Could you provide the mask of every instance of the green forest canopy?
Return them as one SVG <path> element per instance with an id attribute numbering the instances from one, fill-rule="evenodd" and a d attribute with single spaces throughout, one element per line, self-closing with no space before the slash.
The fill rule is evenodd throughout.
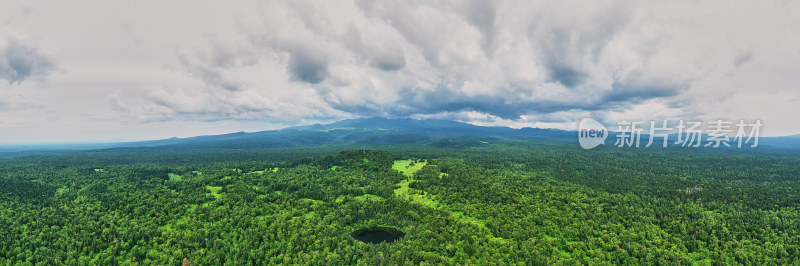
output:
<path id="1" fill-rule="evenodd" d="M 185 258 L 193 264 L 403 264 L 606 264 L 671 263 L 792 264 L 800 259 L 800 215 L 797 209 L 800 198 L 800 158 L 799 154 L 708 150 L 643 150 L 599 149 L 586 152 L 567 144 L 517 143 L 451 149 L 422 146 L 392 146 L 383 151 L 333 147 L 310 149 L 274 149 L 228 152 L 93 152 L 23 157 L 0 161 L 0 229 L 0 264 L 181 264 Z M 406 236 L 392 243 L 366 244 L 350 237 L 354 230 L 386 225 L 403 231 Z"/>

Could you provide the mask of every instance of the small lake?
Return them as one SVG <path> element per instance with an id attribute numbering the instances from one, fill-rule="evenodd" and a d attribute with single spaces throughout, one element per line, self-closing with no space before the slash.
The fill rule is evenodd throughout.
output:
<path id="1" fill-rule="evenodd" d="M 363 229 L 352 232 L 352 237 L 357 240 L 367 243 L 376 244 L 384 242 L 391 242 L 396 240 L 405 236 L 405 233 L 397 229 L 390 227 L 375 227 L 373 228 Z"/>

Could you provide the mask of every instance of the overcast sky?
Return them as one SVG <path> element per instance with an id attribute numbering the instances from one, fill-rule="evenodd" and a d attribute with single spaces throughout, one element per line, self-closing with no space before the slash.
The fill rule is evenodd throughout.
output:
<path id="1" fill-rule="evenodd" d="M 479 124 L 573 129 L 580 118 L 588 115 L 613 126 L 618 120 L 683 119 L 763 119 L 763 134 L 771 136 L 800 134 L 800 1 L 384 1 L 146 1 L 69 1 L 5 0 L 0 11 L 0 143 L 116 141 L 150 139 L 273 129 L 294 125 L 372 116 L 452 119 Z"/>

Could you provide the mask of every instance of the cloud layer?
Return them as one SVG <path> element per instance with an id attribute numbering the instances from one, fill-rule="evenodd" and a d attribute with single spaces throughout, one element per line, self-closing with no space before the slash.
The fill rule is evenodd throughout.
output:
<path id="1" fill-rule="evenodd" d="M 202 60 L 184 64 L 189 69 L 214 69 L 213 73 L 201 75 L 207 84 L 237 94 L 267 92 L 272 93 L 291 86 L 307 93 L 303 97 L 265 97 L 290 104 L 311 98 L 320 112 L 339 111 L 346 116 L 408 116 L 476 112 L 509 120 L 566 111 L 574 113 L 572 120 L 586 112 L 608 112 L 623 111 L 651 101 L 659 101 L 669 107 L 691 99 L 676 97 L 692 90 L 709 90 L 713 88 L 699 88 L 698 83 L 727 71 L 729 76 L 756 59 L 752 50 L 764 45 L 748 40 L 755 32 L 742 34 L 734 27 L 737 14 L 753 16 L 750 11 L 699 9 L 690 3 L 663 4 L 619 1 L 574 2 L 560 1 L 530 3 L 526 1 L 467 1 L 463 2 L 433 1 L 396 2 L 392 1 L 341 1 L 322 3 L 290 1 L 269 1 L 240 23 L 238 44 L 217 40 L 207 53 L 226 55 L 226 60 Z M 240 75 L 248 69 L 285 72 L 267 81 Z M 231 59 L 246 63 L 232 64 Z M 730 40 L 743 41 L 731 45 Z"/>
<path id="2" fill-rule="evenodd" d="M 369 116 L 454 119 L 478 124 L 570 128 L 586 114 L 612 124 L 621 119 L 707 119 L 720 118 L 765 119 L 774 134 L 798 133 L 800 128 L 790 121 L 800 98 L 800 44 L 800 3 L 788 1 L 680 1 L 658 2 L 626 1 L 378 1 L 356 0 L 314 1 L 247 1 L 234 4 L 209 2 L 198 5 L 180 0 L 168 7 L 151 0 L 133 4 L 84 3 L 94 10 L 56 4 L 20 1 L 18 8 L 10 4 L 7 21 L 0 20 L 0 28 L 13 28 L 38 41 L 36 46 L 7 34 L 0 34 L 0 79 L 6 80 L 5 95 L 44 107 L 27 120 L 56 119 L 56 114 L 101 121 L 95 127 L 157 123 L 192 123 L 196 128 L 226 120 L 253 126 L 266 123 L 284 125 Z M 51 78 L 55 68 L 54 58 L 41 50 L 59 50 L 59 68 L 64 74 Z M 23 81 L 47 78 L 49 84 L 36 87 Z M 15 116 L 19 115 L 0 110 L 0 118 Z M 214 128 L 213 132 L 237 131 L 241 129 Z M 59 12 L 74 7 L 75 15 Z"/>

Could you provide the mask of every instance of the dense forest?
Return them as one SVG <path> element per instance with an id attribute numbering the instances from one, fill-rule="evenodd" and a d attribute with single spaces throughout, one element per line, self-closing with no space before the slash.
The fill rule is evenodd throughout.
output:
<path id="1" fill-rule="evenodd" d="M 19 157 L 0 160 L 0 265 L 180 265 L 185 262 L 195 265 L 303 264 L 320 265 L 380 265 L 623 264 L 800 264 L 800 154 L 795 152 L 688 149 L 625 149 L 608 147 L 585 151 L 573 144 L 524 141 L 496 143 L 481 142 L 468 145 L 387 145 L 378 150 L 352 146 L 231 150 L 100 151 Z M 358 241 L 351 236 L 353 231 L 379 226 L 399 229 L 405 235 L 396 241 L 373 244 Z"/>

